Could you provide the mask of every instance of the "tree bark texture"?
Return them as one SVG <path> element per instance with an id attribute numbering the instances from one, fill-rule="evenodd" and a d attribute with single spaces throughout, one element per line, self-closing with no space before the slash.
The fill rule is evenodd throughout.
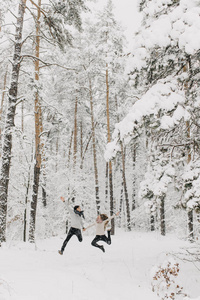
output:
<path id="1" fill-rule="evenodd" d="M 190 242 L 194 241 L 194 233 L 193 218 L 193 210 L 190 210 L 188 213 L 188 228 L 189 232 L 188 237 L 189 241 L 192 241 Z"/>
<path id="2" fill-rule="evenodd" d="M 106 162 L 106 166 L 105 179 L 105 202 L 108 203 L 108 162 Z"/>
<path id="3" fill-rule="evenodd" d="M 155 231 L 155 218 L 153 214 L 151 214 L 150 219 L 150 229 L 151 231 Z"/>
<path id="4" fill-rule="evenodd" d="M 126 212 L 127 224 L 127 228 L 130 232 L 131 229 L 130 218 L 130 208 L 128 194 L 126 178 L 126 174 L 125 157 L 125 153 L 122 141 L 121 144 L 121 149 L 122 167 L 122 174 L 123 186 L 125 199 L 126 207 Z M 115 96 L 116 110 L 117 111 L 118 111 L 118 107 L 117 96 Z M 118 123 L 120 122 L 118 113 L 117 115 L 117 119 Z"/>
<path id="5" fill-rule="evenodd" d="M 76 97 L 75 103 L 74 118 L 74 144 L 73 159 L 73 169 L 75 173 L 76 162 L 77 156 L 77 119 L 78 103 L 78 98 Z"/>
<path id="6" fill-rule="evenodd" d="M 123 182 L 124 192 L 126 207 L 126 212 L 127 224 L 127 228 L 130 232 L 131 231 L 130 216 L 130 208 L 128 194 L 126 179 L 125 162 L 125 157 L 124 150 L 122 142 L 121 143 L 121 148 L 122 164 L 122 172 Z"/>
<path id="7" fill-rule="evenodd" d="M 122 224 L 121 225 L 122 222 L 122 211 L 123 205 L 124 191 L 123 185 L 123 181 L 122 179 L 121 186 L 120 198 L 119 209 L 120 214 L 119 217 L 121 226 Z"/>
<path id="8" fill-rule="evenodd" d="M 110 120 L 109 103 L 109 87 L 108 70 L 108 64 L 106 64 L 106 107 L 107 125 L 107 140 L 108 144 L 111 140 L 110 127 Z M 108 164 L 109 168 L 107 169 L 109 169 L 108 174 L 109 172 L 109 183 L 110 201 L 110 211 L 111 217 L 113 214 L 114 206 L 113 189 L 113 182 L 112 167 L 112 163 L 110 160 Z M 111 221 L 111 227 L 112 225 L 111 234 L 113 235 L 115 231 L 115 226 L 114 217 Z"/>
<path id="9" fill-rule="evenodd" d="M 191 210 L 189 211 L 188 212 L 188 229 L 189 233 L 188 238 L 191 242 L 192 241 L 194 237 L 193 219 L 193 211 Z M 187 139 L 190 139 L 190 122 L 188 121 L 186 121 L 186 135 Z M 187 161 L 188 165 L 190 163 L 192 158 L 191 155 L 191 148 L 189 145 L 188 150 L 187 157 Z M 188 82 L 187 80 L 184 84 L 185 93 L 185 97 L 187 96 L 188 86 Z M 189 62 L 187 62 L 185 66 L 183 68 L 183 72 L 188 72 L 189 70 Z"/>
<path id="10" fill-rule="evenodd" d="M 135 142 L 132 146 L 132 150 L 133 166 L 133 181 L 132 196 L 132 211 L 135 210 L 136 206 L 136 146 Z"/>
<path id="11" fill-rule="evenodd" d="M 188 214 L 188 230 L 189 232 L 188 237 L 189 241 L 193 241 L 194 239 L 194 234 L 193 217 L 193 210 L 189 210 L 187 214 Z M 186 121 L 186 131 L 187 137 L 189 140 L 190 136 L 190 122 L 188 121 Z M 192 158 L 191 155 L 191 149 L 189 146 L 188 151 L 187 157 L 187 161 L 188 165 L 190 163 Z"/>
<path id="12" fill-rule="evenodd" d="M 24 131 L 24 99 L 22 99 L 21 106 L 21 130 L 23 134 Z"/>
<path id="13" fill-rule="evenodd" d="M 165 219 L 165 200 L 164 196 L 161 200 L 160 207 L 160 223 L 161 231 L 161 235 L 165 236 L 166 232 Z"/>
<path id="14" fill-rule="evenodd" d="M 84 162 L 85 156 L 89 147 L 89 145 L 92 139 L 92 130 L 89 135 L 88 140 L 86 144 L 85 149 L 84 148 L 81 161 L 80 168 L 82 169 L 83 168 L 83 164 Z M 95 128 L 97 124 L 97 121 L 94 125 Z"/>
<path id="15" fill-rule="evenodd" d="M 82 163 L 83 155 L 83 123 L 81 119 L 80 128 L 80 157 L 81 155 L 80 159 L 81 157 L 81 161 Z"/>
<path id="16" fill-rule="evenodd" d="M 28 178 L 26 189 L 25 202 L 24 217 L 24 224 L 23 237 L 23 241 L 26 242 L 27 236 L 27 208 L 28 198 L 30 183 L 30 177 L 31 167 L 29 167 Z"/>
<path id="17" fill-rule="evenodd" d="M 34 169 L 33 190 L 30 215 L 29 236 L 29 241 L 31 242 L 35 242 L 35 238 L 36 218 L 37 205 L 38 197 L 38 193 L 40 176 L 41 164 L 41 143 L 40 136 L 42 132 L 42 118 L 41 107 L 39 97 L 39 92 L 40 91 L 36 90 L 35 95 L 35 162 Z M 41 13 L 40 9 L 41 5 L 41 0 L 38 0 L 37 14 L 36 27 L 36 40 L 35 55 L 38 59 L 39 58 L 40 48 L 40 19 Z M 35 81 L 39 83 L 39 61 L 37 58 L 35 61 Z"/>
<path id="18" fill-rule="evenodd" d="M 114 205 L 113 190 L 113 183 L 112 168 L 112 164 L 110 160 L 109 163 L 109 184 L 110 200 L 110 212 L 111 216 L 113 215 L 114 211 Z M 111 219 L 111 225 L 112 229 L 111 230 L 111 234 L 114 235 L 115 231 L 115 223 L 114 219 L 115 218 Z"/>
<path id="19" fill-rule="evenodd" d="M 7 78 L 8 68 L 7 66 L 6 71 L 4 75 L 4 78 L 3 89 L 1 101 L 0 114 L 0 140 L 2 140 L 2 118 L 4 103 L 6 91 L 6 86 Z"/>
<path id="20" fill-rule="evenodd" d="M 93 157 L 94 168 L 95 182 L 95 192 L 96 200 L 97 214 L 99 214 L 100 210 L 99 190 L 98 170 L 97 160 L 96 149 L 96 145 L 95 128 L 94 118 L 93 101 L 92 88 L 91 79 L 89 79 L 89 83 L 90 97 L 90 102 L 91 116 L 92 134 L 92 139 Z"/>
<path id="21" fill-rule="evenodd" d="M 38 194 L 39 183 L 40 171 L 40 167 L 37 167 L 37 164 L 35 164 L 34 169 L 34 177 L 33 188 L 33 192 L 31 204 L 30 217 L 29 234 L 29 241 L 33 243 L 34 241 L 35 243 L 35 237 L 36 219 L 37 204 Z"/>
<path id="22" fill-rule="evenodd" d="M 14 126 L 14 122 L 16 107 L 17 98 L 18 90 L 18 83 L 21 59 L 22 37 L 23 26 L 25 9 L 26 4 L 26 0 L 21 0 L 19 4 L 17 22 L 15 36 L 14 51 L 12 67 L 11 78 L 11 83 L 8 95 L 8 108 L 6 118 L 4 135 L 3 139 L 2 162 L 1 166 L 0 183 L 0 243 L 6 241 L 6 227 L 7 205 L 8 188 L 9 180 L 9 176 L 11 160 L 12 142 L 12 131 Z"/>
<path id="23" fill-rule="evenodd" d="M 74 131 L 72 130 L 71 134 L 69 147 L 68 154 L 68 169 L 70 167 L 70 163 L 72 150 L 72 145 L 73 139 Z"/>

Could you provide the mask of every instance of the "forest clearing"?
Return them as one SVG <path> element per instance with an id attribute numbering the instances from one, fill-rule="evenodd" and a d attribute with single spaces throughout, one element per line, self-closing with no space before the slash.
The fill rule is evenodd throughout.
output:
<path id="1" fill-rule="evenodd" d="M 31 300 L 58 299 L 81 300 L 100 299 L 137 300 L 166 299 L 179 300 L 199 299 L 200 257 L 199 243 L 200 235 L 200 0 L 0 0 L 0 300 Z M 124 24 L 128 24 L 129 28 L 124 28 Z"/>
<path id="2" fill-rule="evenodd" d="M 57 250 L 62 242 L 61 237 L 52 238 L 47 240 L 39 240 L 35 246 L 29 244 L 19 243 L 13 243 L 0 249 L 1 276 L 0 285 L 0 300 L 20 300 L 24 299 L 35 300 L 54 300 L 58 298 L 61 300 L 67 299 L 74 300 L 91 300 L 96 299 L 115 300 L 156 300 L 161 299 L 152 290 L 152 270 L 154 266 L 161 264 L 172 256 L 180 254 L 183 249 L 190 247 L 190 243 L 183 241 L 178 241 L 176 236 L 162 237 L 158 234 L 154 233 L 149 234 L 140 232 L 126 233 L 119 230 L 113 240 L 112 246 L 106 246 L 106 252 L 102 253 L 99 249 L 95 249 L 90 245 L 92 238 L 91 236 L 85 236 L 81 245 L 77 244 L 76 238 L 73 238 L 66 251 L 62 257 L 58 255 Z M 174 261 L 178 260 L 180 264 L 180 271 L 176 281 L 184 287 L 183 292 L 188 294 L 192 297 L 186 299 L 200 299 L 196 297 L 200 294 L 200 281 L 199 270 L 191 263 L 181 261 L 174 256 Z M 175 299 L 184 299 L 183 295 Z"/>

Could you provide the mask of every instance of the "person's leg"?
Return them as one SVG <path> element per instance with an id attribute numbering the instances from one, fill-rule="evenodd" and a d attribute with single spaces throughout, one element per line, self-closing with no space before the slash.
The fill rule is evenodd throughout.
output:
<path id="1" fill-rule="evenodd" d="M 65 239 L 61 248 L 61 252 L 63 253 L 66 246 L 68 242 L 74 234 L 74 231 L 72 227 L 71 227 L 67 235 L 66 239 Z"/>
<path id="2" fill-rule="evenodd" d="M 101 238 L 101 240 L 105 242 L 109 245 L 111 244 L 111 240 L 110 231 L 108 231 L 108 238 L 106 235 L 102 235 Z"/>
<path id="3" fill-rule="evenodd" d="M 82 243 L 83 237 L 82 239 L 82 234 L 80 229 L 76 229 L 75 234 L 77 237 L 80 243 L 81 241 Z"/>
<path id="4" fill-rule="evenodd" d="M 97 242 L 101 240 L 102 240 L 102 236 L 98 235 L 93 239 L 93 242 L 92 240 L 91 245 L 100 249 L 104 252 L 105 252 L 105 250 L 103 246 L 102 245 L 98 245 Z"/>
<path id="5" fill-rule="evenodd" d="M 111 245 L 111 229 L 107 231 L 108 235 L 108 245 Z"/>

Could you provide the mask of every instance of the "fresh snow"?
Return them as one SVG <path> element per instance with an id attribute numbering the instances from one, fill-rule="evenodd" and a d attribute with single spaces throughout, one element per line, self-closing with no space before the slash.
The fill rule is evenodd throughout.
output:
<path id="1" fill-rule="evenodd" d="M 178 45 L 178 47 L 190 55 L 194 55 L 200 48 L 200 37 L 199 33 L 200 25 L 200 13 L 199 0 L 180 0 L 180 4 L 170 12 L 170 11 L 166 14 L 161 15 L 157 20 L 154 15 L 159 14 L 173 1 L 169 0 L 164 0 L 164 2 L 160 0 L 151 0 L 147 6 L 143 11 L 143 15 L 145 20 L 145 15 L 148 16 L 147 24 L 145 28 L 141 28 L 141 32 L 139 29 L 139 34 L 135 37 L 132 52 L 134 56 L 131 63 L 128 67 L 127 71 L 133 71 L 135 68 L 139 70 L 146 65 L 146 61 L 149 57 L 148 53 L 148 49 L 155 48 L 165 48 L 165 47 Z M 146 56 L 141 54 L 146 53 Z"/>
<path id="2" fill-rule="evenodd" d="M 182 241 L 173 236 L 161 237 L 159 233 L 125 232 L 117 230 L 116 235 L 112 237 L 112 246 L 105 245 L 106 253 L 104 253 L 90 245 L 93 236 L 84 236 L 84 241 L 80 243 L 73 237 L 66 248 L 63 257 L 56 252 L 61 246 L 65 236 L 52 238 L 44 240 L 37 241 L 36 246 L 26 243 L 10 243 L 4 244 L 0 251 L 0 300 L 7 300 L 80 300 L 155 300 L 161 299 L 151 290 L 152 274 L 152 270 L 157 266 L 164 263 L 171 254 L 180 252 L 182 248 L 190 245 L 188 242 Z M 180 274 L 178 280 L 183 287 L 189 298 L 197 300 L 200 293 L 200 281 L 199 270 L 191 263 L 180 261 Z"/>
<path id="3" fill-rule="evenodd" d="M 185 99 L 184 91 L 177 89 L 176 81 L 174 81 L 170 78 L 165 80 L 161 80 L 153 86 L 142 96 L 140 100 L 136 101 L 132 107 L 129 112 L 123 120 L 115 125 L 115 129 L 112 135 L 113 141 L 107 144 L 105 154 L 104 156 L 107 161 L 116 155 L 120 148 L 118 144 L 119 138 L 127 145 L 133 136 L 134 129 L 137 132 L 142 123 L 143 119 L 152 115 L 157 116 L 161 109 L 165 114 L 175 109 L 175 110 L 172 116 L 168 116 L 164 115 L 161 119 L 161 129 L 169 129 L 175 125 L 182 118 L 188 120 L 190 116 L 189 112 L 184 108 L 180 105 L 184 103 Z"/>

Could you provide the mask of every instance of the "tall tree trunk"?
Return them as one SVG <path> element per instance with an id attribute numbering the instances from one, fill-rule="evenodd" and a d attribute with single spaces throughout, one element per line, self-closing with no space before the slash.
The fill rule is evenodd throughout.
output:
<path id="1" fill-rule="evenodd" d="M 189 241 L 192 241 L 190 242 L 194 241 L 194 233 L 193 218 L 193 210 L 190 210 L 188 213 L 188 225 L 189 233 L 188 237 Z"/>
<path id="2" fill-rule="evenodd" d="M 21 130 L 23 134 L 24 131 L 24 99 L 22 99 L 21 106 Z"/>
<path id="3" fill-rule="evenodd" d="M 26 190 L 25 201 L 24 218 L 24 224 L 23 237 L 23 241 L 26 242 L 27 238 L 27 211 L 28 197 L 30 185 L 31 177 L 31 166 L 33 159 L 33 146 L 32 148 L 31 161 L 29 166 L 28 175 Z"/>
<path id="4" fill-rule="evenodd" d="M 151 231 L 155 231 L 156 223 L 155 219 L 155 215 L 156 214 L 152 213 L 150 215 L 150 229 Z M 146 141 L 145 142 L 146 150 L 148 150 L 149 144 L 149 137 L 148 139 L 147 135 L 145 131 Z"/>
<path id="5" fill-rule="evenodd" d="M 191 241 L 195 240 L 194 239 L 194 234 L 193 217 L 193 210 L 189 210 L 188 213 L 188 232 L 189 230 L 188 239 Z M 186 121 L 186 125 L 187 137 L 189 140 L 190 136 L 190 122 L 188 121 Z M 191 161 L 191 149 L 189 146 L 187 158 L 187 163 L 189 164 Z"/>
<path id="6" fill-rule="evenodd" d="M 43 141 L 42 143 L 40 139 L 41 158 L 41 170 L 40 172 L 42 176 L 42 182 L 41 186 L 42 190 L 42 202 L 44 209 L 47 205 L 47 200 L 46 183 L 46 161 L 45 146 Z M 43 125 L 42 114 L 41 105 L 39 105 L 39 109 L 40 123 L 40 137 L 43 131 Z M 58 144 L 57 147 L 56 151 L 58 151 Z"/>
<path id="7" fill-rule="evenodd" d="M 83 168 L 83 164 L 86 153 L 89 147 L 90 142 L 92 138 L 92 130 L 89 135 L 89 137 L 86 145 L 84 150 L 82 154 L 82 157 L 80 166 L 81 170 Z M 95 128 L 97 124 L 97 121 L 94 125 Z"/>
<path id="8" fill-rule="evenodd" d="M 81 119 L 80 130 L 80 149 L 81 161 L 82 163 L 83 157 L 83 123 Z"/>
<path id="9" fill-rule="evenodd" d="M 150 229 L 151 231 L 155 231 L 155 218 L 153 214 L 151 214 L 150 219 Z"/>
<path id="10" fill-rule="evenodd" d="M 133 181 L 132 196 L 132 211 L 134 211 L 136 207 L 136 144 L 135 142 L 132 146 L 132 151 L 133 167 Z"/>
<path id="11" fill-rule="evenodd" d="M 26 2 L 26 0 L 21 0 L 19 4 L 17 23 L 16 28 L 14 48 L 14 53 L 12 67 L 11 80 L 11 84 L 8 95 L 8 107 L 5 126 L 5 131 L 3 141 L 2 161 L 1 165 L 0 184 L 0 243 L 6 241 L 6 227 L 7 205 L 8 188 L 9 180 L 9 176 L 11 159 L 12 141 L 12 132 L 14 124 L 14 119 L 15 115 L 17 98 L 18 88 L 18 83 L 20 67 L 21 51 L 22 45 L 21 40 L 22 42 L 22 34 L 24 17 Z"/>
<path id="12" fill-rule="evenodd" d="M 108 162 L 106 162 L 106 166 L 105 179 L 105 201 L 107 204 L 108 200 L 108 171 L 109 167 Z"/>
<path id="13" fill-rule="evenodd" d="M 44 145 L 42 144 L 41 143 L 42 154 L 41 152 L 42 156 L 41 167 L 42 178 L 42 182 L 41 186 L 42 190 L 42 201 L 43 207 L 46 207 L 47 205 L 47 200 L 46 183 L 46 161 L 45 157 L 44 148 L 43 149 Z"/>
<path id="14" fill-rule="evenodd" d="M 95 181 L 95 192 L 96 200 L 97 214 L 99 214 L 100 210 L 99 190 L 98 170 L 97 162 L 96 147 L 95 129 L 94 118 L 93 102 L 92 87 L 91 80 L 89 77 L 89 81 L 90 99 L 91 116 L 92 134 L 92 138 L 93 156 L 94 169 Z"/>
<path id="15" fill-rule="evenodd" d="M 126 207 L 127 226 L 127 228 L 130 232 L 131 229 L 130 218 L 130 208 L 128 194 L 126 179 L 125 166 L 125 155 L 123 145 L 121 141 L 121 147 L 122 163 L 122 170 L 123 182 L 124 192 Z"/>
<path id="16" fill-rule="evenodd" d="M 6 67 L 6 71 L 4 75 L 4 78 L 3 89 L 1 101 L 0 114 L 0 142 L 2 139 L 2 117 L 4 104 L 6 89 L 7 76 L 8 70 L 7 71 L 8 67 Z"/>
<path id="17" fill-rule="evenodd" d="M 74 119 L 74 144 L 73 159 L 73 169 L 75 173 L 76 162 L 77 156 L 77 117 L 78 103 L 78 99 L 76 96 L 75 104 Z"/>
<path id="18" fill-rule="evenodd" d="M 190 241 L 193 241 L 194 237 L 193 218 L 193 210 L 189 210 L 188 213 L 188 229 L 189 233 L 188 238 Z M 186 135 L 187 139 L 190 139 L 190 122 L 188 121 L 186 121 Z M 187 159 L 187 160 L 188 165 L 191 161 L 191 147 L 189 146 L 188 150 Z M 184 72 L 188 72 L 190 67 L 190 61 L 188 61 L 184 67 L 183 70 Z M 187 96 L 188 88 L 188 81 L 186 81 L 184 85 L 185 91 L 185 97 Z"/>
<path id="19" fill-rule="evenodd" d="M 26 242 L 27 228 L 27 208 L 28 198 L 28 194 L 30 183 L 30 178 L 28 175 L 28 180 L 26 189 L 25 202 L 24 216 L 23 231 L 23 241 Z M 29 171 L 30 173 L 30 170 Z"/>
<path id="20" fill-rule="evenodd" d="M 112 164 L 110 160 L 109 163 L 109 184 L 110 200 L 110 212 L 111 216 L 113 215 L 114 211 L 114 204 L 113 189 L 113 183 L 112 168 Z M 111 221 L 111 227 L 112 225 L 111 234 L 114 235 L 115 233 L 115 224 L 114 217 Z"/>
<path id="21" fill-rule="evenodd" d="M 43 207 L 46 207 L 47 205 L 47 200 L 46 185 L 46 180 L 45 182 L 46 177 L 44 175 L 43 173 L 44 181 L 42 185 L 42 199 Z"/>
<path id="22" fill-rule="evenodd" d="M 161 231 L 161 235 L 165 236 L 166 232 L 165 219 L 165 199 L 166 198 L 162 197 L 160 205 L 160 221 Z"/>
<path id="23" fill-rule="evenodd" d="M 123 223 L 122 222 L 122 214 L 123 202 L 124 190 L 123 185 L 123 181 L 122 179 L 121 186 L 120 196 L 119 211 L 120 212 L 119 219 L 120 219 L 119 224 Z M 121 171 L 122 173 L 122 170 Z"/>
<path id="24" fill-rule="evenodd" d="M 41 108 L 39 98 L 39 92 L 40 91 L 36 90 L 35 97 L 35 160 L 34 171 L 33 188 L 33 192 L 31 204 L 30 218 L 29 235 L 29 241 L 31 242 L 35 242 L 35 238 L 36 216 L 37 206 L 38 194 L 39 184 L 41 165 L 41 145 L 40 136 L 42 128 L 41 122 L 42 118 L 41 113 Z M 36 29 L 36 42 L 35 55 L 38 59 L 39 57 L 40 45 L 40 19 L 41 13 L 40 9 L 41 5 L 41 0 L 38 0 L 37 12 Z M 35 79 L 37 83 L 39 80 L 39 61 L 37 58 L 35 61 Z"/>
<path id="25" fill-rule="evenodd" d="M 108 143 L 111 142 L 110 125 L 110 118 L 109 101 L 109 87 L 108 70 L 108 64 L 106 64 L 106 107 L 107 125 L 107 141 Z M 112 168 L 112 164 L 111 159 L 108 164 L 109 168 L 108 167 L 109 171 L 108 173 L 109 175 L 109 183 L 110 201 L 110 211 L 111 217 L 113 214 L 114 206 L 113 189 L 113 181 Z M 111 225 L 112 227 L 111 232 L 112 236 L 115 232 L 115 226 L 114 217 L 111 221 Z"/>
<path id="26" fill-rule="evenodd" d="M 74 131 L 72 130 L 71 134 L 69 147 L 68 156 L 68 169 L 70 167 L 70 163 L 72 150 L 72 143 L 73 139 Z"/>
<path id="27" fill-rule="evenodd" d="M 126 178 L 126 174 L 125 159 L 125 153 L 124 148 L 122 142 L 121 143 L 121 148 L 122 166 L 122 176 L 124 192 L 126 207 L 127 226 L 127 228 L 130 232 L 131 229 L 130 218 L 130 208 L 128 194 Z M 117 111 L 118 111 L 118 107 L 117 96 L 115 96 L 116 110 Z M 117 115 L 117 119 L 118 123 L 120 122 L 118 113 Z"/>

